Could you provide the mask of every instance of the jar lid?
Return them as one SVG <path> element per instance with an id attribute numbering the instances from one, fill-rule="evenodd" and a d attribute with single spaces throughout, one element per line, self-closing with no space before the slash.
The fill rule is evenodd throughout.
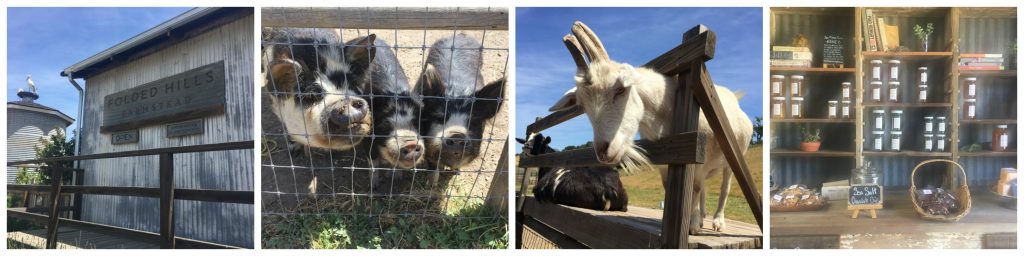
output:
<path id="1" fill-rule="evenodd" d="M 847 104 L 851 103 L 851 100 L 843 100 L 840 102 L 844 103 L 848 103 Z"/>
<path id="2" fill-rule="evenodd" d="M 787 98 L 783 97 L 773 97 L 774 100 L 784 100 Z"/>
<path id="3" fill-rule="evenodd" d="M 829 100 L 828 103 L 837 103 L 840 101 L 834 100 Z"/>
<path id="4" fill-rule="evenodd" d="M 939 116 L 941 117 L 935 117 L 940 120 L 944 120 L 947 118 L 944 116 Z"/>
<path id="5" fill-rule="evenodd" d="M 785 78 L 785 76 L 783 75 L 771 75 L 771 78 Z"/>
<path id="6" fill-rule="evenodd" d="M 884 114 L 885 112 L 885 110 L 884 110 L 878 109 L 880 110 L 874 110 L 873 113 L 879 113 Z"/>
<path id="7" fill-rule="evenodd" d="M 918 70 L 928 70 L 928 68 L 926 67 L 919 67 Z"/>
<path id="8" fill-rule="evenodd" d="M 792 97 L 791 100 L 798 101 L 802 101 L 805 99 L 802 97 Z"/>
<path id="9" fill-rule="evenodd" d="M 870 62 L 873 64 L 881 64 L 882 62 L 882 60 L 871 60 Z"/>
<path id="10" fill-rule="evenodd" d="M 903 110 L 892 110 L 891 112 L 894 114 L 902 114 L 903 112 Z"/>
<path id="11" fill-rule="evenodd" d="M 852 85 L 852 83 L 850 82 L 842 82 L 842 85 Z"/>
<path id="12" fill-rule="evenodd" d="M 940 137 L 946 137 L 946 134 L 942 133 L 941 133 L 936 136 Z"/>
<path id="13" fill-rule="evenodd" d="M 889 60 L 888 63 L 891 63 L 898 64 L 902 62 L 899 60 Z"/>
<path id="14" fill-rule="evenodd" d="M 802 79 L 805 78 L 801 75 L 792 75 L 791 78 L 798 79 Z"/>
<path id="15" fill-rule="evenodd" d="M 872 133 L 877 135 L 881 135 L 884 134 L 884 131 L 873 131 Z"/>
<path id="16" fill-rule="evenodd" d="M 924 137 L 933 137 L 933 134 L 926 134 L 928 133 L 924 134 Z"/>
<path id="17" fill-rule="evenodd" d="M 976 102 L 977 99 L 965 99 L 965 102 Z"/>
<path id="18" fill-rule="evenodd" d="M 902 131 L 893 131 L 892 130 L 891 135 L 901 135 L 902 133 Z"/>
<path id="19" fill-rule="evenodd" d="M 997 125 L 997 128 L 1001 128 L 1003 129 L 1008 128 L 1008 125 Z"/>
<path id="20" fill-rule="evenodd" d="M 932 116 L 925 116 L 924 119 L 928 120 L 933 119 L 935 118 Z"/>
<path id="21" fill-rule="evenodd" d="M 977 79 L 977 77 L 968 77 L 966 78 L 965 79 L 965 80 L 972 81 L 976 81 Z"/>
<path id="22" fill-rule="evenodd" d="M 878 84 L 876 85 L 880 85 L 883 83 L 880 81 L 873 81 L 871 82 L 870 83 L 870 84 L 874 85 Z"/>
<path id="23" fill-rule="evenodd" d="M 898 85 L 901 83 L 898 81 L 889 81 L 888 83 L 891 85 Z"/>
<path id="24" fill-rule="evenodd" d="M 922 84 L 920 85 L 918 86 L 922 88 L 926 88 L 929 86 L 926 84 Z"/>

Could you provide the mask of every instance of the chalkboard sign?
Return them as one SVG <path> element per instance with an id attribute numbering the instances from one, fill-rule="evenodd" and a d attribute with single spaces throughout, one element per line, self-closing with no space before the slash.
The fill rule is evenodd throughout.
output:
<path id="1" fill-rule="evenodd" d="M 849 205 L 874 205 L 882 203 L 882 187 L 878 185 L 868 184 L 870 185 L 851 185 L 849 193 Z"/>
<path id="2" fill-rule="evenodd" d="M 845 61 L 844 54 L 844 45 L 845 37 L 838 35 L 830 35 L 828 34 L 824 36 L 823 57 L 823 65 L 843 65 Z"/>

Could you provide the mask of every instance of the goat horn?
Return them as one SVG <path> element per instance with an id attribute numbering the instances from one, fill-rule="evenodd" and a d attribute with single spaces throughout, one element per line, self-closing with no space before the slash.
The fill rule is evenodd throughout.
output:
<path id="1" fill-rule="evenodd" d="M 606 60 L 611 60 L 600 40 L 592 30 L 586 25 L 580 21 L 576 21 L 572 29 L 573 34 L 581 41 L 584 50 L 590 58 L 591 62 Z"/>
<path id="2" fill-rule="evenodd" d="M 581 50 L 581 46 L 575 36 L 571 34 L 567 34 L 567 35 L 563 37 L 563 41 L 574 61 L 579 71 L 584 71 L 588 69 L 588 65 L 586 61 Z"/>

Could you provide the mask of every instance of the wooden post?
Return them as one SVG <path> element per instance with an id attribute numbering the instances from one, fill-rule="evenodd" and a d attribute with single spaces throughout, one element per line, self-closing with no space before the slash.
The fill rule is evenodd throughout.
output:
<path id="1" fill-rule="evenodd" d="M 517 197 L 515 217 L 516 223 L 515 237 L 516 249 L 522 249 L 522 236 L 524 228 L 525 216 L 523 209 L 525 202 L 528 187 L 529 187 L 529 168 L 523 168 L 523 172 L 519 190 L 516 194 Z M 538 116 L 535 120 L 534 124 L 530 124 L 531 127 L 542 119 Z M 527 135 L 528 135 L 537 131 L 531 131 L 528 127 Z M 542 127 L 537 130 L 543 129 Z"/>
<path id="2" fill-rule="evenodd" d="M 61 181 L 64 169 L 55 166 L 51 166 L 51 184 L 52 188 L 50 198 L 51 196 L 49 215 L 49 219 L 47 227 L 47 232 L 46 249 L 56 249 L 57 242 L 57 235 L 59 228 L 59 207 L 61 188 Z"/>
<path id="3" fill-rule="evenodd" d="M 73 193 L 73 214 L 72 218 L 75 220 L 81 220 L 82 207 L 83 195 L 82 193 Z M 84 185 L 84 171 L 80 169 L 73 169 L 74 177 L 74 186 L 80 186 Z"/>
<path id="4" fill-rule="evenodd" d="M 174 165 L 172 152 L 160 154 L 159 163 L 160 202 L 160 225 L 161 249 L 171 249 L 175 248 L 175 238 L 174 211 L 173 207 L 174 199 L 174 172 L 173 167 Z"/>
<path id="5" fill-rule="evenodd" d="M 509 191 L 508 180 L 508 158 L 509 142 L 506 142 L 505 144 L 492 180 L 488 190 L 487 198 L 485 200 L 485 204 L 499 213 L 507 213 L 507 196 Z"/>

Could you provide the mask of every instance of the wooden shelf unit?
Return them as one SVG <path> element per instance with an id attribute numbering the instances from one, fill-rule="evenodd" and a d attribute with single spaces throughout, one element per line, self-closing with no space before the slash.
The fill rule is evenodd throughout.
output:
<path id="1" fill-rule="evenodd" d="M 814 152 L 807 152 L 799 150 L 789 149 L 771 149 L 769 154 L 773 157 L 851 157 L 855 155 L 853 151 L 822 150 Z"/>
<path id="2" fill-rule="evenodd" d="M 786 74 L 799 73 L 830 74 L 828 73 L 841 74 L 852 74 L 857 70 L 854 68 L 833 68 L 811 67 L 782 67 L 772 66 L 769 70 L 773 73 L 782 73 Z"/>
<path id="3" fill-rule="evenodd" d="M 825 123 L 846 124 L 851 124 L 855 121 L 851 119 L 834 119 L 812 118 L 779 118 L 775 119 L 771 119 L 773 123 Z"/>
<path id="4" fill-rule="evenodd" d="M 997 152 L 986 150 L 981 151 L 971 152 L 960 152 L 960 157 L 1016 157 L 1018 152 L 1014 151 L 1009 151 Z"/>

